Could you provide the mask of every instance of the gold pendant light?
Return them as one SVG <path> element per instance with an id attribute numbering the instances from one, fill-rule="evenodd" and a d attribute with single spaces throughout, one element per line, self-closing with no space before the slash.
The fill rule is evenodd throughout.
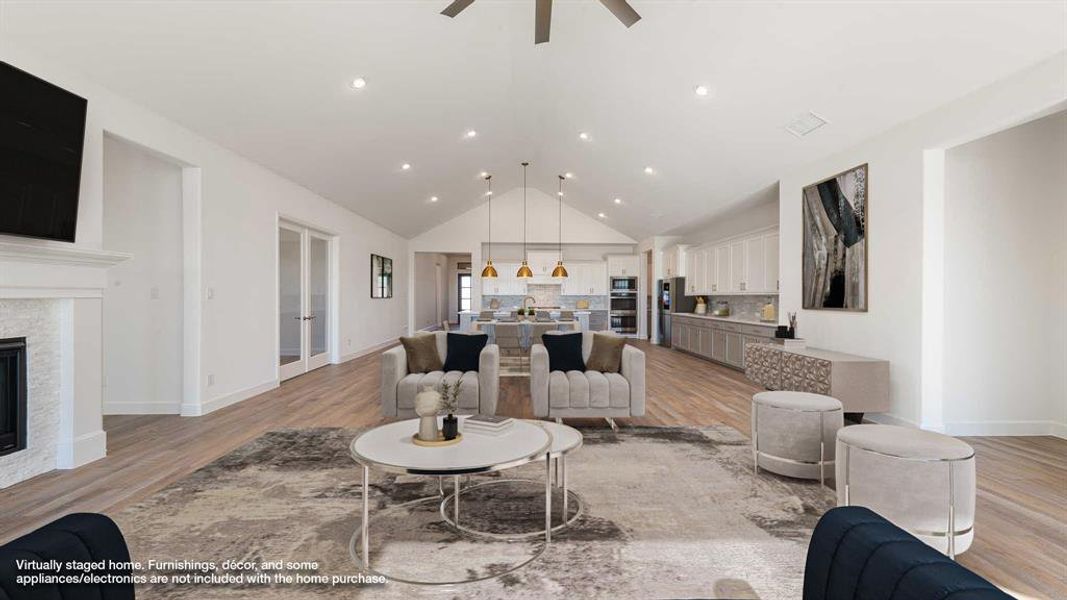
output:
<path id="1" fill-rule="evenodd" d="M 568 273 L 563 263 L 562 244 L 562 217 L 563 195 L 563 183 L 565 176 L 559 174 L 559 190 L 558 194 L 559 200 L 559 258 L 556 266 L 553 270 L 551 276 L 554 278 L 564 278 L 568 277 Z"/>
<path id="2" fill-rule="evenodd" d="M 528 162 L 522 162 L 523 170 L 523 259 L 521 265 L 516 274 L 516 278 L 532 278 L 534 275 L 528 264 L 527 244 L 526 233 L 527 197 L 527 172 Z"/>
<path id="3" fill-rule="evenodd" d="M 499 276 L 493 264 L 491 256 L 492 251 L 491 240 L 491 223 L 492 225 L 491 210 L 492 195 L 491 186 L 491 174 L 486 174 L 484 178 L 487 183 L 487 189 L 489 220 L 488 247 L 487 252 L 487 262 L 481 273 L 481 278 L 495 278 Z"/>

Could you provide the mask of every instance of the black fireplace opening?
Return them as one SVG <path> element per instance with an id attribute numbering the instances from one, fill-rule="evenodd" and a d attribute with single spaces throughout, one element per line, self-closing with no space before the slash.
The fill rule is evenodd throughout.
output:
<path id="1" fill-rule="evenodd" d="M 16 338 L 0 339 L 0 457 L 26 448 L 27 424 L 26 337 Z"/>

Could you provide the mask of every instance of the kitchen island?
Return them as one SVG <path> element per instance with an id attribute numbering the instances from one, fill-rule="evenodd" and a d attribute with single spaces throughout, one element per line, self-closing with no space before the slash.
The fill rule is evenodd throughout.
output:
<path id="1" fill-rule="evenodd" d="M 472 323 L 475 322 L 480 313 L 479 311 L 461 311 L 459 314 L 459 323 L 461 331 L 468 332 L 472 331 Z M 590 317 L 593 311 L 587 310 L 572 310 L 571 312 L 578 323 L 578 329 L 586 331 L 590 330 Z M 494 320 L 502 320 L 508 318 L 512 312 L 511 310 L 497 310 L 493 312 Z M 552 320 L 558 321 L 561 313 L 560 309 L 551 309 L 547 311 Z M 535 322 L 532 317 L 530 317 L 530 322 Z"/>

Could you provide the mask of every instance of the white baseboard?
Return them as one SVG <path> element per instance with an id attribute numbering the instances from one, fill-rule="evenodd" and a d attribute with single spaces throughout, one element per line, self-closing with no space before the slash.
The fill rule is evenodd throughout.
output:
<path id="1" fill-rule="evenodd" d="M 1067 439 L 1067 424 L 1053 421 L 983 421 L 979 422 L 949 422 L 944 425 L 947 434 L 957 436 L 1054 436 Z"/>
<path id="2" fill-rule="evenodd" d="M 147 402 L 105 402 L 103 405 L 103 415 L 136 415 L 159 414 L 180 414 L 181 408 L 181 403 Z"/>
<path id="3" fill-rule="evenodd" d="M 57 462 L 56 467 L 60 469 L 73 469 L 105 457 L 106 453 L 106 431 L 98 430 L 77 436 L 72 442 L 60 442 L 58 446 Z"/>
<path id="4" fill-rule="evenodd" d="M 180 415 L 185 416 L 202 416 L 257 395 L 274 389 L 279 386 L 279 381 L 275 379 L 241 390 L 213 398 L 199 404 L 182 403 Z"/>
<path id="5" fill-rule="evenodd" d="M 343 356 L 334 364 L 340 364 L 358 358 L 384 350 L 398 343 L 399 338 L 392 338 L 377 344 Z"/>
<path id="6" fill-rule="evenodd" d="M 919 428 L 918 424 L 912 421 L 901 418 L 888 413 L 866 413 L 864 416 L 864 420 L 873 422 L 874 423 L 898 426 L 914 428 Z"/>

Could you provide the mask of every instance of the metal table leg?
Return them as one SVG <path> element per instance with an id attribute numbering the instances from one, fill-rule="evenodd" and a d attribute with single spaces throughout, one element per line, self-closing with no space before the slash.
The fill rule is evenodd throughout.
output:
<path id="1" fill-rule="evenodd" d="M 362 512 L 362 532 L 361 536 L 362 552 L 362 563 L 364 571 L 369 571 L 369 467 L 364 466 L 362 476 L 362 493 L 363 497 Z"/>
<path id="2" fill-rule="evenodd" d="M 562 477 L 562 511 L 561 524 L 566 524 L 569 514 L 568 509 L 568 493 L 566 467 L 566 455 L 562 454 L 557 460 L 560 465 L 560 469 Z"/>
<path id="3" fill-rule="evenodd" d="M 551 541 L 551 532 L 552 528 L 551 521 L 552 473 L 552 463 L 547 455 L 545 460 L 546 468 L 545 493 L 545 535 L 546 549 Z M 457 503 L 458 501 L 458 489 L 457 491 Z"/>
<path id="4" fill-rule="evenodd" d="M 458 526 L 459 522 L 460 506 L 460 478 L 457 474 L 454 478 L 454 511 L 453 509 L 454 517 L 454 523 Z"/>

